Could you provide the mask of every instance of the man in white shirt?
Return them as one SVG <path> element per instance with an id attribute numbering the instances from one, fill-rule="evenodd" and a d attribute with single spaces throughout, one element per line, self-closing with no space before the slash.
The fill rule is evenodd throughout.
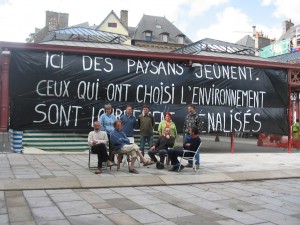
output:
<path id="1" fill-rule="evenodd" d="M 97 174 L 103 173 L 102 172 L 102 162 L 107 162 L 107 166 L 110 167 L 114 164 L 112 162 L 108 160 L 108 157 L 106 145 L 108 144 L 108 137 L 106 132 L 100 130 L 100 122 L 96 121 L 93 125 L 94 125 L 94 131 L 91 131 L 88 136 L 88 142 L 91 147 L 92 154 L 93 153 L 98 155 L 98 169 L 94 172 Z"/>

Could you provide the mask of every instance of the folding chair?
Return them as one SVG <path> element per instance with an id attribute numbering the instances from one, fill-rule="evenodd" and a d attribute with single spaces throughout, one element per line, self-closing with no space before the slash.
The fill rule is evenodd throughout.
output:
<path id="1" fill-rule="evenodd" d="M 91 166 L 91 161 L 90 163 L 91 159 L 91 154 L 98 155 L 93 153 L 92 154 L 91 148 L 89 145 L 89 152 L 88 165 L 89 169 L 96 169 L 99 167 L 97 166 Z M 106 170 L 107 168 L 107 164 L 108 163 L 104 162 L 102 164 L 102 169 Z"/>
<path id="2" fill-rule="evenodd" d="M 181 157 L 180 164 L 178 170 L 178 172 L 180 172 L 180 168 L 182 164 L 182 161 L 183 159 L 188 160 L 193 160 L 193 166 L 192 166 L 195 173 L 196 173 L 196 156 L 199 152 L 199 165 L 200 163 L 200 148 L 202 144 L 202 141 L 199 146 L 196 151 L 196 152 L 191 151 L 189 150 L 185 150 L 184 148 L 183 152 L 183 156 Z M 194 156 L 190 157 L 192 156 L 185 156 L 186 153 L 195 153 Z"/>
<path id="3" fill-rule="evenodd" d="M 168 158 L 168 153 L 166 153 L 165 156 L 166 165 L 169 165 L 170 163 L 169 156 Z M 155 153 L 156 156 L 160 156 L 159 155 L 158 151 L 157 153 Z"/>

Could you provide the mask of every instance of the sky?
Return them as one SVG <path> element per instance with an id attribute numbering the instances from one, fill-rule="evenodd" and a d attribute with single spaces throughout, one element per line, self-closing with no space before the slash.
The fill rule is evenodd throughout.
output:
<path id="1" fill-rule="evenodd" d="M 271 38 L 279 38 L 282 33 L 282 21 L 291 19 L 295 25 L 300 23 L 300 0 L 146 0 L 83 0 L 18 0 L 0 0 L 0 41 L 20 42 L 24 42 L 30 33 L 34 32 L 35 28 L 43 28 L 45 25 L 45 11 L 51 11 L 60 12 L 69 14 L 69 26 L 75 25 L 80 23 L 87 22 L 91 25 L 99 25 L 113 9 L 118 16 L 121 10 L 128 10 L 129 18 L 129 26 L 135 27 L 138 23 L 144 14 L 158 16 L 164 16 L 176 26 L 194 42 L 206 38 L 211 38 L 231 42 L 236 42 L 247 34 L 252 35 L 252 26 L 256 25 L 256 30 Z"/>

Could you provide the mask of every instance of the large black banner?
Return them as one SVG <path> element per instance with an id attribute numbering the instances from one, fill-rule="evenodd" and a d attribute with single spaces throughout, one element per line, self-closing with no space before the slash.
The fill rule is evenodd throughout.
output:
<path id="1" fill-rule="evenodd" d="M 66 130 L 77 132 L 91 129 L 92 122 L 102 113 L 104 104 L 110 102 L 114 108 L 114 114 L 118 117 L 122 115 L 126 104 L 132 104 L 135 108 L 134 115 L 139 116 L 143 104 L 148 104 L 155 117 L 157 125 L 161 120 L 164 112 L 168 111 L 172 113 L 179 132 L 181 132 L 187 111 L 187 104 L 191 103 L 195 105 L 197 111 L 203 118 L 205 132 L 229 132 L 233 130 L 239 132 L 260 132 L 283 134 L 288 134 L 287 115 L 288 95 L 287 70 L 253 68 L 244 66 L 209 64 L 195 64 L 191 66 L 165 61 L 154 61 L 150 59 L 139 59 L 93 55 L 88 55 L 32 51 L 12 51 L 10 69 L 10 124 L 13 129 Z"/>

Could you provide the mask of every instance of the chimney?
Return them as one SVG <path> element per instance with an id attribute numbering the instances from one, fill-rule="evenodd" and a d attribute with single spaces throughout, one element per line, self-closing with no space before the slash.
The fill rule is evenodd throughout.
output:
<path id="1" fill-rule="evenodd" d="M 69 14 L 65 13 L 61 13 L 49 11 L 46 11 L 46 17 L 45 26 L 47 26 L 49 30 L 49 31 L 59 29 L 68 27 L 68 20 Z"/>
<path id="2" fill-rule="evenodd" d="M 253 30 L 253 38 L 257 37 L 256 36 L 256 26 L 252 26 Z"/>
<path id="3" fill-rule="evenodd" d="M 120 19 L 123 25 L 127 28 L 128 28 L 128 10 L 121 10 L 120 13 Z"/>
<path id="4" fill-rule="evenodd" d="M 58 16 L 58 29 L 60 29 L 68 27 L 68 22 L 69 14 L 67 13 L 59 13 Z"/>
<path id="5" fill-rule="evenodd" d="M 294 27 L 294 22 L 293 24 L 290 18 L 289 20 L 287 20 L 282 22 L 282 32 L 283 34 L 287 32 L 293 25 Z"/>

